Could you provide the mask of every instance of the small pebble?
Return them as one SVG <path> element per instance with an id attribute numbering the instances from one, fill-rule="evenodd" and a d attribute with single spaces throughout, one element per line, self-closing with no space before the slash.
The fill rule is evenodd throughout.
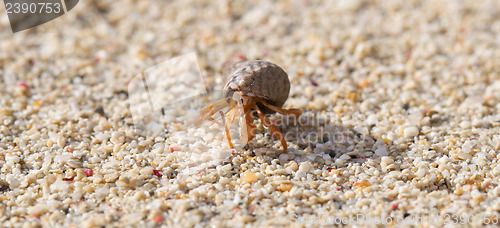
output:
<path id="1" fill-rule="evenodd" d="M 295 177 L 299 179 L 305 177 L 306 177 L 307 173 L 304 171 L 297 171 L 295 175 Z"/>
<path id="2" fill-rule="evenodd" d="M 93 170 L 91 169 L 84 169 L 84 173 L 88 176 L 92 176 L 93 174 Z"/>
<path id="3" fill-rule="evenodd" d="M 162 175 L 161 170 L 153 170 L 154 175 L 155 175 L 160 178 L 162 177 Z"/>
<path id="4" fill-rule="evenodd" d="M 144 168 L 140 170 L 140 174 L 147 176 L 152 175 L 153 173 L 153 168 L 151 167 L 144 167 Z"/>
<path id="5" fill-rule="evenodd" d="M 382 147 L 378 147 L 375 151 L 375 154 L 379 156 L 388 156 L 389 154 L 385 146 L 380 146 Z"/>
<path id="6" fill-rule="evenodd" d="M 380 164 L 382 167 L 383 168 L 384 168 L 394 163 L 394 162 L 393 158 L 386 156 L 382 157 L 381 156 L 381 160 Z"/>
<path id="7" fill-rule="evenodd" d="M 38 204 L 29 208 L 27 213 L 33 216 L 40 216 L 44 214 L 48 211 L 49 211 L 49 206 L 45 204 L 41 203 Z"/>
<path id="8" fill-rule="evenodd" d="M 311 162 L 307 161 L 308 162 L 303 162 L 299 167 L 299 171 L 308 172 L 312 167 L 312 166 Z"/>
<path id="9" fill-rule="evenodd" d="M 280 186 L 280 190 L 283 191 L 290 191 L 292 189 L 293 185 L 290 183 L 281 183 Z"/>
<path id="10" fill-rule="evenodd" d="M 294 161 L 289 162 L 292 164 L 288 166 L 287 169 L 287 170 L 294 171 L 294 172 L 298 170 L 299 168 L 298 164 Z"/>
<path id="11" fill-rule="evenodd" d="M 279 156 L 279 160 L 282 162 L 284 162 L 288 161 L 289 158 L 287 154 L 280 154 Z"/>
<path id="12" fill-rule="evenodd" d="M 462 160 L 465 160 L 473 158 L 471 157 L 473 156 L 467 153 L 458 153 L 458 158 Z"/>
<path id="13" fill-rule="evenodd" d="M 340 156 L 339 159 L 340 160 L 347 160 L 352 158 L 348 155 L 346 154 L 345 154 L 344 154 Z"/>
<path id="14" fill-rule="evenodd" d="M 409 138 L 411 138 L 417 136 L 419 133 L 419 129 L 416 127 L 408 127 L 404 129 L 404 137 Z"/>
<path id="15" fill-rule="evenodd" d="M 146 198 L 146 194 L 142 191 L 138 191 L 134 196 L 134 199 L 138 201 L 142 200 Z"/>
<path id="16" fill-rule="evenodd" d="M 248 172 L 246 172 L 242 174 L 240 179 L 242 183 L 251 183 L 258 179 L 258 177 L 252 172 L 246 171 Z"/>

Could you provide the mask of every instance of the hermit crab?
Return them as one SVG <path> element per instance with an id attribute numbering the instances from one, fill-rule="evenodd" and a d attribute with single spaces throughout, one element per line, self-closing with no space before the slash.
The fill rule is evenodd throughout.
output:
<path id="1" fill-rule="evenodd" d="M 254 123 L 254 118 L 258 117 L 264 126 L 270 129 L 273 134 L 281 143 L 285 153 L 287 150 L 287 144 L 283 135 L 278 129 L 265 115 L 272 114 L 277 112 L 283 115 L 294 115 L 298 117 L 303 113 L 298 109 L 283 109 L 282 107 L 289 95 L 290 87 L 290 82 L 287 73 L 279 66 L 270 62 L 262 60 L 253 60 L 237 63 L 234 65 L 225 85 L 223 93 L 224 98 L 216 101 L 206 107 L 201 109 L 199 118 L 197 122 L 213 119 L 212 116 L 216 113 L 220 113 L 224 120 L 224 126 L 226 135 L 230 148 L 234 148 L 229 131 L 230 125 L 238 117 L 240 121 L 240 139 L 243 144 L 247 144 L 256 135 L 256 127 Z M 221 111 L 226 108 L 229 108 L 224 112 Z"/>

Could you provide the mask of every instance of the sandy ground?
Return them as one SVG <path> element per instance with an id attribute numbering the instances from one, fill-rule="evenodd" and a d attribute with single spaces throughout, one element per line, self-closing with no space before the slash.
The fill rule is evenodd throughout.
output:
<path id="1" fill-rule="evenodd" d="M 62 226 L 66 227 L 127 226 L 215 226 L 318 226 L 322 224 L 375 225 L 479 225 L 500 223 L 500 103 L 500 3 L 496 1 L 279 1 L 215 1 L 211 4 L 194 1 L 82 1 L 66 15 L 36 28 L 12 34 L 4 7 L 0 10 L 0 223 L 5 227 Z M 162 131 L 154 133 L 136 128 L 130 103 L 129 84 L 142 70 L 177 56 L 194 52 L 208 90 L 220 89 L 224 67 L 234 59 L 264 59 L 280 65 L 288 74 L 292 86 L 286 106 L 304 110 L 300 121 L 289 121 L 290 117 L 271 115 L 272 120 L 287 137 L 289 151 L 284 153 L 280 144 L 257 119 L 258 134 L 247 149 L 230 150 L 222 129 L 217 124 L 193 126 L 184 115 L 167 122 Z"/>

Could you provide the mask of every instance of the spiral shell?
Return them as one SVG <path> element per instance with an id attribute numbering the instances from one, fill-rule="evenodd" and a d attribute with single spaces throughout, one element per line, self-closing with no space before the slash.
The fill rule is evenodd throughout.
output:
<path id="1" fill-rule="evenodd" d="M 229 76 L 226 84 L 224 88 L 225 93 L 225 97 L 232 97 L 234 92 L 239 92 L 247 96 L 263 98 L 270 104 L 281 108 L 289 96 L 290 86 L 290 82 L 287 73 L 279 66 L 270 62 L 262 60 L 253 60 L 235 64 L 233 73 Z M 257 104 L 264 114 L 270 114 L 275 112 L 261 104 Z"/>

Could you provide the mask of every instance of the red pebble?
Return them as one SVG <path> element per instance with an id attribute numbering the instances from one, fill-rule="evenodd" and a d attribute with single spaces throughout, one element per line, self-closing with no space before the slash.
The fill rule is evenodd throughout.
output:
<path id="1" fill-rule="evenodd" d="M 248 59 L 244 56 L 245 55 L 240 54 L 238 55 L 236 55 L 235 58 L 239 61 L 244 61 Z"/>
<path id="2" fill-rule="evenodd" d="M 180 151 L 180 147 L 178 146 L 171 146 L 170 149 L 171 152 L 178 151 Z"/>
<path id="3" fill-rule="evenodd" d="M 93 170 L 91 169 L 84 169 L 84 173 L 88 176 L 94 175 L 93 174 Z"/>
<path id="4" fill-rule="evenodd" d="M 16 85 L 22 87 L 23 87 L 28 90 L 31 88 L 24 82 L 20 81 L 19 83 L 18 81 Z"/>
<path id="5" fill-rule="evenodd" d="M 67 178 L 63 178 L 64 181 L 73 181 L 74 179 L 74 177 L 71 177 Z"/>
<path id="6" fill-rule="evenodd" d="M 153 170 L 154 175 L 156 175 L 158 177 L 162 177 L 161 170 Z"/>
<path id="7" fill-rule="evenodd" d="M 157 223 L 161 223 L 162 221 L 162 217 L 160 216 L 156 216 L 154 219 L 155 222 Z"/>
<path id="8" fill-rule="evenodd" d="M 392 209 L 394 210 L 398 209 L 399 206 L 398 203 L 392 203 L 391 206 Z"/>

